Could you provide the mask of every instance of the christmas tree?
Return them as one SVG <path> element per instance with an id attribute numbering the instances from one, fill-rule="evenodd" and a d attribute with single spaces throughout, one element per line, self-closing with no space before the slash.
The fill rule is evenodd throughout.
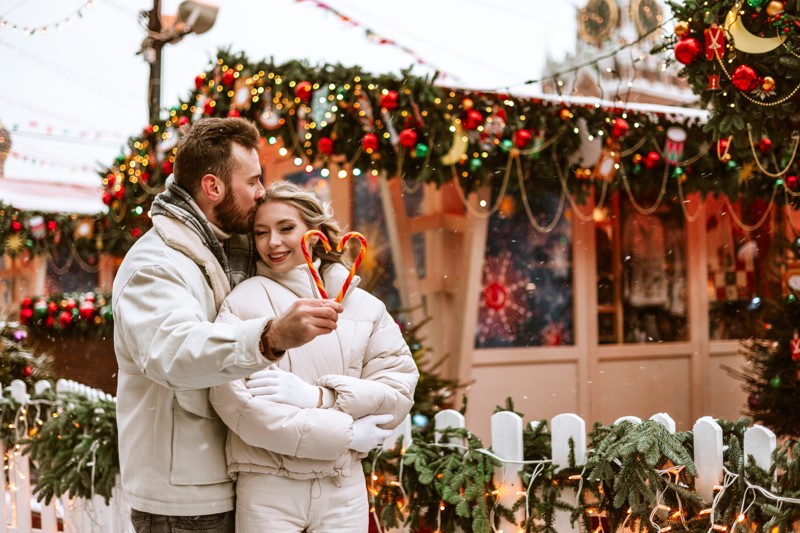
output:
<path id="1" fill-rule="evenodd" d="M 19 324 L 3 323 L 0 327 L 0 386 L 8 386 L 12 380 L 23 380 L 30 391 L 38 380 L 52 379 L 52 357 L 46 354 L 35 352 L 27 345 L 28 333 L 26 329 Z"/>
<path id="2" fill-rule="evenodd" d="M 768 427 L 780 436 L 800 436 L 800 334 L 800 247 L 800 238 L 796 234 L 789 246 L 782 245 L 778 246 L 781 262 L 774 278 L 782 280 L 780 297 L 761 302 L 754 300 L 751 304 L 751 308 L 759 307 L 761 327 L 756 335 L 741 341 L 741 351 L 748 361 L 744 369 L 738 370 L 728 369 L 729 373 L 744 381 L 743 387 L 748 393 L 748 416 Z"/>

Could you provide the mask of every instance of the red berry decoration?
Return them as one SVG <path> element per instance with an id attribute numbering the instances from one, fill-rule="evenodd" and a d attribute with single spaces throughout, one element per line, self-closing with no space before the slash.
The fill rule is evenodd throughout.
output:
<path id="1" fill-rule="evenodd" d="M 319 152 L 325 155 L 330 155 L 333 151 L 333 142 L 331 138 L 327 137 L 321 137 L 318 142 L 318 148 Z"/>
<path id="2" fill-rule="evenodd" d="M 412 129 L 405 129 L 400 132 L 399 137 L 399 141 L 402 146 L 406 148 L 411 148 L 415 146 L 417 142 L 417 133 Z"/>
<path id="3" fill-rule="evenodd" d="M 33 369 L 30 365 L 26 365 L 23 369 L 23 373 L 24 377 L 30 377 L 33 373 Z"/>
<path id="4" fill-rule="evenodd" d="M 659 153 L 654 151 L 650 151 L 644 159 L 643 163 L 646 168 L 651 169 L 658 165 L 661 161 L 661 157 Z"/>
<path id="5" fill-rule="evenodd" d="M 612 120 L 612 125 L 611 134 L 613 138 L 619 139 L 623 137 L 627 132 L 629 127 L 628 123 L 624 119 L 620 118 L 616 118 Z"/>
<path id="6" fill-rule="evenodd" d="M 395 109 L 399 106 L 398 100 L 399 96 L 397 92 L 391 90 L 382 95 L 380 104 L 382 108 L 390 111 Z"/>
<path id="7" fill-rule="evenodd" d="M 235 78 L 235 74 L 233 70 L 229 68 L 223 73 L 221 82 L 224 86 L 229 87 L 233 85 Z"/>
<path id="8" fill-rule="evenodd" d="M 522 129 L 515 132 L 514 141 L 516 147 L 522 149 L 526 147 L 530 144 L 532 136 L 530 130 Z"/>
<path id="9" fill-rule="evenodd" d="M 747 65 L 740 65 L 735 70 L 730 80 L 737 89 L 747 92 L 755 88 L 758 83 L 758 76 L 753 68 Z"/>
<path id="10" fill-rule="evenodd" d="M 298 82 L 294 90 L 295 96 L 301 100 L 302 102 L 306 103 L 310 100 L 312 91 L 312 86 L 310 82 L 306 81 Z"/>
<path id="11" fill-rule="evenodd" d="M 482 114 L 478 111 L 474 109 L 469 109 L 466 113 L 462 122 L 463 126 L 468 130 L 473 130 L 482 125 L 483 123 L 483 118 Z"/>
<path id="12" fill-rule="evenodd" d="M 765 154 L 771 152 L 773 145 L 772 141 L 768 138 L 765 137 L 760 140 L 758 144 L 758 148 L 760 153 Z"/>
<path id="13" fill-rule="evenodd" d="M 362 149 L 369 151 L 374 151 L 378 149 L 378 139 L 376 135 L 372 133 L 368 133 L 363 137 L 362 142 Z"/>
<path id="14" fill-rule="evenodd" d="M 683 64 L 688 65 L 697 60 L 700 55 L 702 48 L 700 43 L 697 39 L 691 38 L 684 38 L 675 45 L 674 49 L 676 60 Z"/>
<path id="15" fill-rule="evenodd" d="M 15 220 L 14 219 L 11 223 L 11 231 L 15 233 L 19 233 L 22 229 L 22 225 L 19 221 Z"/>

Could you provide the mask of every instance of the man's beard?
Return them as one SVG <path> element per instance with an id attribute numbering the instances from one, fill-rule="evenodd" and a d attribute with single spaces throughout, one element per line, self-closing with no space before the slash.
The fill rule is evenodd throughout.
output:
<path id="1" fill-rule="evenodd" d="M 225 196 L 220 204 L 213 208 L 221 230 L 227 233 L 235 233 L 240 234 L 249 233 L 253 228 L 255 212 L 255 206 L 249 213 L 245 211 L 237 204 L 232 190 L 227 188 Z"/>

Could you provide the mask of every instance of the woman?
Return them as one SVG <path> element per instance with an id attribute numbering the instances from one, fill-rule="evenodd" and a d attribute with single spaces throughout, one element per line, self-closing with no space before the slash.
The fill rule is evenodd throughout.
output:
<path id="1" fill-rule="evenodd" d="M 334 330 L 288 352 L 275 366 L 210 391 L 212 404 L 230 430 L 227 445 L 229 472 L 237 478 L 237 532 L 367 532 L 369 511 L 361 458 L 390 434 L 411 410 L 418 371 L 398 326 L 378 299 L 357 287 L 359 279 L 355 276 L 342 302 L 343 310 Z M 258 317 L 278 317 L 298 299 L 320 297 L 303 253 L 302 235 L 315 228 L 325 234 L 334 250 L 342 234 L 332 216 L 313 195 L 289 183 L 281 181 L 269 187 L 255 217 L 254 234 L 259 257 L 258 275 L 238 285 L 222 305 L 218 320 L 232 321 Z M 349 274 L 340 253 L 327 251 L 317 242 L 312 253 L 328 294 L 337 295 Z"/>

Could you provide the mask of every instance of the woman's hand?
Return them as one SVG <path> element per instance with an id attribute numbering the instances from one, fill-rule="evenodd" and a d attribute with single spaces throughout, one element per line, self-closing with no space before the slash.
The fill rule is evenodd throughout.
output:
<path id="1" fill-rule="evenodd" d="M 280 369 L 274 364 L 266 369 L 254 373 L 246 379 L 246 387 L 252 395 L 267 399 L 273 402 L 291 405 L 301 408 L 312 408 L 319 407 L 321 402 L 321 388 L 306 382 L 294 374 Z"/>

